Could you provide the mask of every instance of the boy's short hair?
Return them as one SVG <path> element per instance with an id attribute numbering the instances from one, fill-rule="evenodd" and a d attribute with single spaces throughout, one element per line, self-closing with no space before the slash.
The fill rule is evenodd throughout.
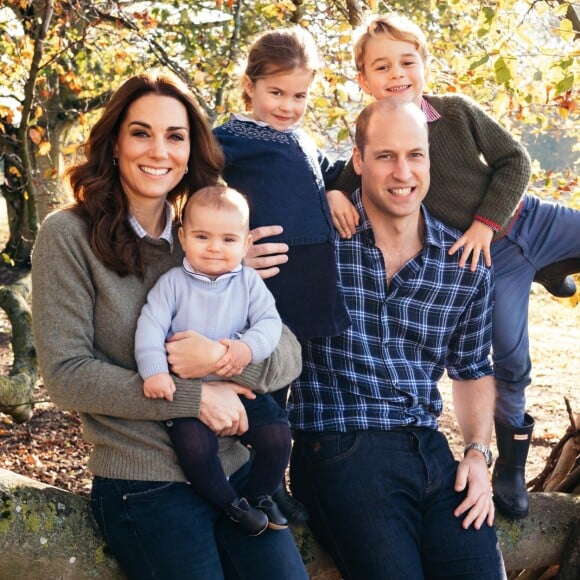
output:
<path id="1" fill-rule="evenodd" d="M 386 15 L 376 14 L 371 16 L 359 27 L 355 30 L 354 37 L 353 53 L 356 68 L 358 72 L 364 73 L 364 60 L 366 44 L 370 38 L 374 38 L 382 36 L 387 36 L 393 39 L 414 44 L 419 54 L 426 64 L 430 56 L 428 48 L 427 38 L 420 27 L 406 17 L 393 13 Z"/>
<path id="2" fill-rule="evenodd" d="M 188 199 L 181 213 L 181 224 L 185 221 L 188 210 L 195 206 L 229 210 L 235 209 L 240 213 L 240 217 L 244 226 L 249 227 L 249 205 L 246 197 L 235 189 L 222 185 L 215 185 L 201 188 L 193 193 Z"/>

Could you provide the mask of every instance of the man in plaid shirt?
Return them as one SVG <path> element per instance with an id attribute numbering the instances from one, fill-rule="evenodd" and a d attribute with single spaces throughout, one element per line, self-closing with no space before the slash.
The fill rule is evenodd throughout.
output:
<path id="1" fill-rule="evenodd" d="M 382 100 L 364 109 L 357 122 L 353 164 L 363 183 L 353 198 L 360 215 L 360 224 L 351 240 L 338 240 L 336 252 L 340 281 L 353 324 L 339 336 L 303 341 L 304 372 L 292 386 L 289 409 L 295 438 L 291 464 L 292 491 L 310 510 L 309 523 L 317 538 L 332 556 L 345 579 L 382 580 L 432 578 L 506 578 L 494 528 L 494 510 L 488 473 L 495 389 L 489 355 L 491 338 L 492 273 L 481 261 L 474 271 L 457 266 L 457 257 L 447 253 L 461 233 L 431 217 L 421 203 L 429 187 L 428 131 L 423 113 L 416 106 Z M 443 404 L 437 385 L 445 369 L 452 380 L 455 411 L 466 445 L 464 457 L 458 463 L 453 457 L 446 439 L 436 428 Z M 249 262 L 256 267 L 281 263 L 253 257 Z M 275 250 L 271 245 L 253 254 L 261 257 Z"/>

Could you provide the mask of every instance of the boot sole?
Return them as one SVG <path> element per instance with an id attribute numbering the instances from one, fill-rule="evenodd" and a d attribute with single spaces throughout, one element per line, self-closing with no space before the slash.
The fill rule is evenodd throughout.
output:
<path id="1" fill-rule="evenodd" d="M 269 522 L 267 526 L 269 528 L 273 530 L 283 530 L 288 528 L 288 525 L 282 525 Z"/>
<path id="2" fill-rule="evenodd" d="M 501 514 L 508 518 L 512 520 L 518 520 L 525 519 L 529 514 L 529 509 L 524 512 L 520 511 L 515 511 L 507 506 L 500 500 L 494 496 L 493 499 L 494 503 Z"/>
<path id="3" fill-rule="evenodd" d="M 254 533 L 249 533 L 247 534 L 251 537 L 255 537 L 260 535 L 264 532 L 269 528 L 269 525 L 267 523 L 266 526 L 259 531 Z"/>

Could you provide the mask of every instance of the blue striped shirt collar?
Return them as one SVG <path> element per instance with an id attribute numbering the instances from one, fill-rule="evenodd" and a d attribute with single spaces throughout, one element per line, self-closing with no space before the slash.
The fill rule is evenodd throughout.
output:
<path id="1" fill-rule="evenodd" d="M 165 207 L 166 223 L 164 229 L 158 238 L 167 241 L 171 249 L 173 248 L 173 233 L 174 211 L 172 206 L 166 202 Z M 129 223 L 137 236 L 141 239 L 147 237 L 151 238 L 147 231 L 140 224 L 133 214 L 129 213 L 128 219 Z"/>

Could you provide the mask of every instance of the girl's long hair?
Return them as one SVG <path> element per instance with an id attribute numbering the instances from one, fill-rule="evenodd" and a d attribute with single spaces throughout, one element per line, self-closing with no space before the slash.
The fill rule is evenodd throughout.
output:
<path id="1" fill-rule="evenodd" d="M 250 47 L 248 54 L 245 71 L 242 79 L 249 79 L 253 85 L 258 80 L 271 76 L 289 72 L 298 69 L 303 69 L 312 73 L 313 78 L 321 65 L 315 43 L 311 34 L 304 29 L 297 26 L 292 28 L 285 28 L 264 32 L 256 38 Z M 247 109 L 251 108 L 251 98 L 242 84 L 242 97 Z"/>

